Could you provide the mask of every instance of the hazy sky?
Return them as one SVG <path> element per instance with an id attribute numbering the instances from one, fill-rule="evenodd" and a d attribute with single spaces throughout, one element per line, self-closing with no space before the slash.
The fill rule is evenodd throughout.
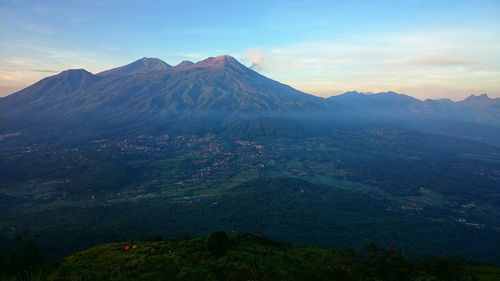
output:
<path id="1" fill-rule="evenodd" d="M 401 92 L 423 99 L 449 97 L 457 100 L 471 94 L 487 93 L 491 96 L 500 97 L 500 1 L 455 0 L 451 1 L 426 0 L 372 1 L 190 1 L 116 1 L 112 0 L 94 1 L 20 1 L 0 0 L 0 97 L 25 87 L 42 78 L 70 68 L 84 68 L 94 73 L 125 64 L 142 57 L 158 57 L 173 65 L 185 59 L 194 61 L 221 54 L 230 54 L 246 65 L 257 64 L 257 70 L 265 75 L 315 95 L 328 96 L 351 90 L 376 92 L 390 90 Z"/>

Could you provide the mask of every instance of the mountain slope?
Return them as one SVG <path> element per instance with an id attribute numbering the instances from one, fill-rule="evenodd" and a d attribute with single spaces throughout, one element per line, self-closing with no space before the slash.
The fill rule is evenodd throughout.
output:
<path id="1" fill-rule="evenodd" d="M 44 80 L 19 92 L 0 100 L 0 105 L 2 124 L 0 128 L 1 132 L 20 131 L 30 135 L 39 134 L 38 127 L 42 123 L 56 131 L 71 127 L 73 134 L 78 134 L 77 128 L 85 126 L 86 133 L 98 132 L 110 128 L 124 131 L 133 130 L 138 127 L 165 128 L 193 119 L 212 123 L 204 127 L 217 126 L 237 116 L 259 116 L 303 114 L 321 109 L 321 98 L 306 94 L 263 76 L 246 67 L 230 56 L 219 56 L 210 58 L 193 64 L 185 62 L 173 68 L 156 59 L 142 59 L 131 64 L 94 75 L 87 72 L 81 73 L 79 83 L 65 77 L 64 73 L 50 78 L 51 83 L 59 86 L 46 89 Z M 36 99 L 38 106 L 31 106 Z M 13 116 L 18 119 L 13 123 Z"/>
<path id="2" fill-rule="evenodd" d="M 84 137 L 89 138 L 112 136 L 122 136 L 140 131 L 154 133 L 169 131 L 191 134 L 203 134 L 207 132 L 241 132 L 242 137 L 257 134 L 295 137 L 307 131 L 324 134 L 336 126 L 378 126 L 390 124 L 409 129 L 426 130 L 431 128 L 434 132 L 446 131 L 455 136 L 474 131 L 470 126 L 475 126 L 478 130 L 474 137 L 485 135 L 494 142 L 500 137 L 487 128 L 500 126 L 500 99 L 491 99 L 485 95 L 470 98 L 461 102 L 421 100 L 393 92 L 370 94 L 351 92 L 325 99 L 307 94 L 268 78 L 243 65 L 230 56 L 221 55 L 194 63 L 185 61 L 173 67 L 158 59 L 144 58 L 127 65 L 102 72 L 96 75 L 83 70 L 69 70 L 42 80 L 14 94 L 0 99 L 0 134 L 23 134 L 23 140 L 59 139 Z"/>
<path id="3" fill-rule="evenodd" d="M 18 92 L 1 99 L 1 103 L 9 106 L 8 111 L 18 109 L 22 109 L 22 107 L 42 102 L 52 102 L 59 98 L 68 98 L 66 96 L 85 88 L 100 80 L 100 78 L 83 69 L 70 69 L 62 72 L 56 75 L 45 78 L 26 88 Z"/>
<path id="4" fill-rule="evenodd" d="M 102 80 L 101 78 L 83 69 L 65 70 L 56 75 L 45 78 L 34 84 L 16 93 L 0 99 L 0 132 L 17 131 L 21 131 L 30 126 L 47 126 L 46 121 L 52 119 L 55 121 L 64 116 L 59 115 L 60 112 L 65 111 L 72 110 L 73 106 L 66 104 L 66 101 L 75 99 L 78 92 L 89 87 Z M 59 120 L 63 122 L 64 118 Z"/>
<path id="5" fill-rule="evenodd" d="M 408 113 L 415 113 L 420 111 L 421 101 L 412 97 L 406 95 L 393 92 L 384 92 L 375 94 L 369 93 L 362 93 L 354 91 L 348 92 L 341 95 L 329 97 L 327 100 L 334 103 L 338 103 L 349 107 L 354 110 L 359 110 L 368 113 L 380 114 L 384 115 Z"/>
<path id="6" fill-rule="evenodd" d="M 363 93 L 352 91 L 340 95 L 327 98 L 330 103 L 343 106 L 344 109 L 348 109 L 354 118 L 381 118 L 419 120 L 427 122 L 442 121 L 450 122 L 455 121 L 491 126 L 500 127 L 500 99 L 490 98 L 485 94 L 478 96 L 472 95 L 462 101 L 454 102 L 448 99 L 441 99 L 435 100 L 429 99 L 422 101 L 406 95 L 393 92 L 371 93 Z"/>

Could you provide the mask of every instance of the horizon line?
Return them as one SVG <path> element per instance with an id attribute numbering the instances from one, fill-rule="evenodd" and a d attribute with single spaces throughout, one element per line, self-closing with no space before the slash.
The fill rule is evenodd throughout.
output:
<path id="1" fill-rule="evenodd" d="M 54 73 L 54 75 L 50 75 L 42 78 L 24 87 L 4 95 L 0 97 L 2 99 L 17 93 L 41 81 L 41 80 L 59 75 L 64 72 L 72 70 L 83 70 L 92 74 L 93 75 L 97 75 L 100 73 L 117 68 L 123 67 L 145 59 L 158 60 L 168 65 L 170 69 L 184 62 L 189 62 L 196 64 L 212 58 L 227 57 L 232 58 L 245 67 L 275 81 L 285 84 L 299 91 L 317 97 L 326 99 L 331 97 L 340 96 L 348 93 L 355 92 L 360 94 L 371 95 L 391 93 L 408 96 L 423 102 L 427 100 L 450 100 L 454 102 L 462 101 L 470 97 L 486 96 L 491 99 L 500 99 L 500 96 L 490 95 L 489 93 L 482 91 L 470 94 L 461 99 L 454 99 L 448 96 L 437 98 L 427 98 L 423 99 L 408 93 L 395 90 L 354 90 L 354 89 L 342 91 L 327 95 L 321 95 L 305 90 L 299 89 L 299 87 L 293 86 L 287 83 L 281 82 L 281 81 L 270 77 L 258 71 L 258 67 L 248 66 L 246 65 L 236 58 L 228 54 L 221 54 L 214 56 L 210 56 L 197 61 L 187 60 L 182 60 L 176 64 L 171 64 L 167 61 L 157 57 L 152 57 L 144 56 L 131 62 L 118 66 L 96 71 L 90 71 L 83 67 L 77 68 L 70 68 L 59 71 L 47 69 L 48 70 L 31 70 L 33 71 L 43 73 Z"/>

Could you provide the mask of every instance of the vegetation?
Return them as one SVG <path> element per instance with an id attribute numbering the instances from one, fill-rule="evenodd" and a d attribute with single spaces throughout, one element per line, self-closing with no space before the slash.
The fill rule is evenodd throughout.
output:
<path id="1" fill-rule="evenodd" d="M 385 245 L 392 244 L 404 249 L 407 256 L 417 258 L 437 254 L 451 253 L 475 261 L 499 264 L 500 208 L 498 194 L 498 148 L 469 140 L 415 133 L 387 128 L 339 129 L 330 136 L 307 138 L 258 137 L 251 139 L 229 138 L 214 133 L 201 136 L 155 135 L 140 134 L 117 139 L 95 139 L 87 143 L 70 145 L 44 144 L 14 147 L 0 145 L 0 165 L 5 168 L 0 174 L 0 234 L 12 239 L 27 228 L 40 235 L 39 240 L 44 247 L 55 248 L 52 254 L 61 257 L 96 244 L 118 241 L 146 239 L 157 234 L 167 239 L 177 239 L 185 234 L 195 237 L 205 236 L 215 231 L 261 233 L 274 240 L 306 246 L 333 248 L 355 248 L 369 240 Z"/>
<path id="2" fill-rule="evenodd" d="M 386 249 L 379 247 L 372 243 L 367 243 L 361 254 L 353 251 L 339 251 L 315 248 L 296 247 L 277 243 L 261 236 L 243 234 L 228 236 L 223 232 L 215 232 L 207 238 L 200 238 L 178 241 L 133 241 L 99 245 L 72 255 L 59 262 L 50 264 L 40 262 L 15 260 L 16 264 L 8 264 L 4 261 L 0 277 L 6 280 L 82 281 L 87 280 L 270 280 L 350 280 L 390 280 L 399 281 L 448 280 L 452 281 L 469 280 L 494 280 L 500 276 L 500 268 L 484 266 L 473 266 L 452 258 L 432 257 L 416 262 L 410 262 L 400 250 L 391 246 Z"/>

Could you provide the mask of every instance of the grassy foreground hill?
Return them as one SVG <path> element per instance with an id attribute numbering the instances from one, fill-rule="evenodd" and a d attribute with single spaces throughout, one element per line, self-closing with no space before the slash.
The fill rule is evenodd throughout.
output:
<path id="1" fill-rule="evenodd" d="M 333 250 L 292 246 L 277 243 L 260 236 L 246 235 L 227 236 L 224 232 L 216 232 L 209 237 L 178 241 L 149 241 L 116 243 L 99 245 L 74 254 L 55 264 L 44 264 L 36 266 L 9 268 L 3 267 L 4 274 L 0 273 L 0 280 L 62 280 L 66 281 L 101 280 L 271 280 L 407 280 L 500 280 L 500 268 L 470 265 L 450 258 L 433 257 L 417 262 L 410 262 L 395 248 L 382 249 L 373 244 L 367 244 L 362 254 L 351 252 L 341 252 Z"/>

